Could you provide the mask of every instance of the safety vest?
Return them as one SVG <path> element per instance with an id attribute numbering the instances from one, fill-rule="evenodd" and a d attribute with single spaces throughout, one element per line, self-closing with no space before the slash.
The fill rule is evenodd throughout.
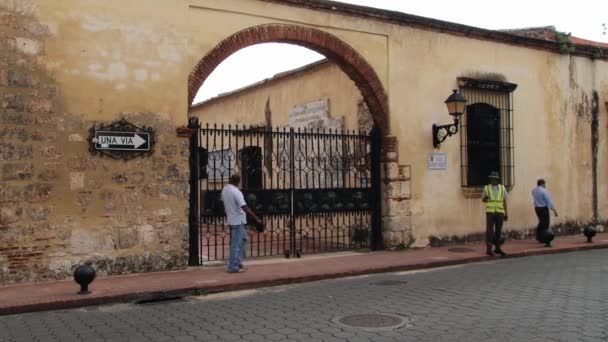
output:
<path id="1" fill-rule="evenodd" d="M 484 188 L 485 193 L 489 200 L 486 202 L 486 213 L 505 213 L 504 204 L 504 197 L 506 190 L 504 186 L 499 184 L 498 187 L 498 192 L 496 196 L 492 190 L 492 185 L 486 185 Z"/>

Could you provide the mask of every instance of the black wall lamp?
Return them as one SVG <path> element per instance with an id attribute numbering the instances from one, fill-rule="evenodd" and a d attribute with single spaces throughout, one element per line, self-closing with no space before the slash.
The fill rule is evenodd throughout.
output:
<path id="1" fill-rule="evenodd" d="M 453 116 L 454 122 L 453 124 L 443 125 L 439 125 L 433 124 L 432 128 L 433 138 L 433 146 L 436 148 L 449 136 L 456 134 L 458 130 L 460 116 L 464 113 L 467 100 L 463 96 L 459 94 L 457 90 L 453 90 L 453 93 L 443 102 L 446 104 L 449 114 Z"/>

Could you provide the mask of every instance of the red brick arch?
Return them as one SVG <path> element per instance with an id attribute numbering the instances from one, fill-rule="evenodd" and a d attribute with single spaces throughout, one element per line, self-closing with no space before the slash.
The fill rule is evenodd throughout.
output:
<path id="1" fill-rule="evenodd" d="M 320 53 L 337 64 L 357 86 L 366 102 L 377 126 L 383 134 L 387 134 L 389 124 L 387 95 L 377 75 L 373 69 L 361 55 L 349 45 L 331 34 L 315 29 L 302 26 L 279 24 L 266 24 L 245 29 L 232 35 L 221 42 L 199 61 L 189 76 L 188 100 L 190 105 L 200 87 L 213 70 L 225 59 L 240 49 L 256 44 L 273 42 L 282 43 L 288 43 L 305 47 Z"/>

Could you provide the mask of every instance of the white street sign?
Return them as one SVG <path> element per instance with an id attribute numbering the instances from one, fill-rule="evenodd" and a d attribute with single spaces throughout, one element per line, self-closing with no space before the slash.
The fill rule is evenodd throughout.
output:
<path id="1" fill-rule="evenodd" d="M 95 148 L 98 150 L 102 150 L 139 151 L 146 151 L 150 150 L 150 137 L 149 133 L 139 132 L 127 132 L 105 131 L 97 131 L 95 134 Z"/>

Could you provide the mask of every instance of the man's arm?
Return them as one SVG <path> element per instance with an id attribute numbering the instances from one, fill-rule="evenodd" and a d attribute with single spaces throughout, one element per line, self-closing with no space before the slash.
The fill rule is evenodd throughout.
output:
<path id="1" fill-rule="evenodd" d="M 239 191 L 238 194 L 235 199 L 236 201 L 237 206 L 241 207 L 246 214 L 253 218 L 256 223 L 261 224 L 262 222 L 248 207 L 244 199 L 244 197 L 243 193 Z"/>
<path id="2" fill-rule="evenodd" d="M 544 191 L 543 194 L 545 198 L 545 200 L 548 206 L 553 212 L 556 217 L 558 217 L 558 213 L 557 212 L 554 204 L 552 200 L 548 191 Z"/>
<path id="3" fill-rule="evenodd" d="M 262 221 L 245 205 L 241 207 L 246 213 L 256 221 L 256 223 L 261 224 L 262 224 Z"/>

